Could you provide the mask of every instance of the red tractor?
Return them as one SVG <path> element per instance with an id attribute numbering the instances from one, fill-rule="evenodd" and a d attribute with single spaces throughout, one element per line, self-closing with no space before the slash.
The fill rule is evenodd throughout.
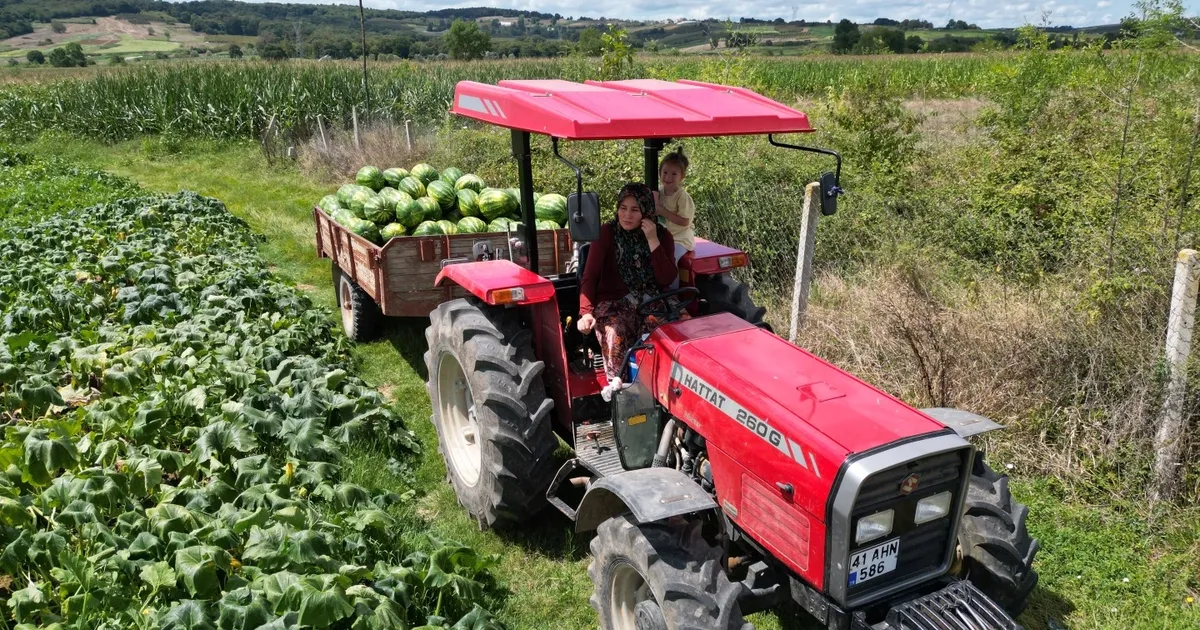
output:
<path id="1" fill-rule="evenodd" d="M 644 139 L 645 183 L 656 188 L 659 151 L 670 138 L 764 134 L 774 146 L 836 154 L 777 142 L 775 135 L 812 131 L 805 114 L 744 89 L 695 82 L 646 80 L 578 83 L 552 80 L 457 84 L 452 113 L 511 129 L 526 229 L 517 260 L 446 261 L 435 283 L 470 295 L 438 304 L 429 317 L 426 360 L 433 421 L 457 499 L 481 526 L 526 520 L 547 502 L 572 519 L 578 532 L 596 531 L 589 573 L 596 587 L 591 602 L 605 630 L 750 629 L 743 615 L 793 601 L 829 629 L 1012 628 L 1038 578 L 1031 565 L 1039 544 L 1026 531 L 1027 508 L 1011 499 L 1007 478 L 991 470 L 966 437 L 999 426 L 975 414 L 947 409 L 918 410 L 778 337 L 762 324 L 762 312 L 728 271 L 749 263 L 741 251 L 701 241 L 690 269 L 695 284 L 649 300 L 641 306 L 666 322 L 630 351 L 630 386 L 606 404 L 598 394 L 606 380 L 591 339 L 571 325 L 578 314 L 579 271 L 601 224 L 596 194 L 584 192 L 581 171 L 558 153 L 562 140 Z M 576 190 L 569 198 L 569 228 L 578 263 L 550 276 L 539 275 L 533 196 L 530 138 L 533 132 L 551 136 L 554 154 L 576 173 Z M 822 176 L 824 211 L 836 210 L 838 173 Z M 574 458 L 556 467 L 558 437 L 574 449 Z M 697 317 L 680 319 L 682 308 L 695 301 Z"/>

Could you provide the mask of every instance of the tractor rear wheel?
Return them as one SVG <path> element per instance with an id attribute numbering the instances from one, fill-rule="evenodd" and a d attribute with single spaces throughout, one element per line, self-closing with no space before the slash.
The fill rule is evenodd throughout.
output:
<path id="1" fill-rule="evenodd" d="M 707 303 L 707 309 L 703 314 L 731 313 L 755 325 L 763 324 L 767 308 L 758 306 L 754 303 L 747 285 L 733 278 L 731 274 L 724 273 L 716 275 L 696 277 L 696 287 Z M 763 325 L 769 330 L 774 330 L 767 324 Z"/>
<path id="2" fill-rule="evenodd" d="M 382 333 L 383 315 L 378 304 L 348 275 L 343 272 L 337 265 L 332 264 L 332 278 L 339 311 L 343 327 L 347 337 L 356 342 L 371 341 Z"/>
<path id="3" fill-rule="evenodd" d="M 475 300 L 458 299 L 440 304 L 431 314 L 426 336 L 429 349 L 424 356 L 428 372 L 427 389 L 433 408 L 431 420 L 438 434 L 439 448 L 446 464 L 449 480 L 460 502 L 483 529 L 500 521 L 519 522 L 533 515 L 545 502 L 545 492 L 555 472 L 552 456 L 558 444 L 550 425 L 553 402 L 546 395 L 541 375 L 545 364 L 535 359 L 529 330 L 521 328 L 516 311 L 490 307 Z"/>
<path id="4" fill-rule="evenodd" d="M 1028 507 L 1013 500 L 1008 485 L 1008 477 L 997 473 L 984 462 L 982 453 L 977 453 L 966 499 L 966 508 L 959 527 L 958 539 L 962 560 L 958 575 L 971 582 L 1015 617 L 1025 609 L 1030 594 L 1038 581 L 1038 575 L 1032 568 L 1033 559 L 1039 548 L 1039 542 L 1030 536 L 1026 526 Z"/>
<path id="5" fill-rule="evenodd" d="M 595 588 L 589 602 L 599 615 L 601 630 L 753 630 L 753 626 L 743 620 L 738 599 L 742 587 L 729 581 L 723 570 L 722 552 L 701 538 L 699 523 L 684 527 L 672 527 L 660 524 L 638 525 L 630 515 L 623 515 L 609 519 L 600 525 L 591 544 L 593 559 L 587 570 Z"/>

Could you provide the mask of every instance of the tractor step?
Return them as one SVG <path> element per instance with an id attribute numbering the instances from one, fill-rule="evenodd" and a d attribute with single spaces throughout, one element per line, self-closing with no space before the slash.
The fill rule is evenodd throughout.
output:
<path id="1" fill-rule="evenodd" d="M 967 581 L 956 581 L 941 590 L 893 606 L 887 613 L 886 621 L 870 626 L 871 630 L 1022 630 L 1022 626 L 1018 625 L 1002 608 Z"/>
<path id="2" fill-rule="evenodd" d="M 575 449 L 577 457 L 600 476 L 606 476 L 616 474 L 624 471 L 617 448 L 611 420 L 575 425 Z"/>

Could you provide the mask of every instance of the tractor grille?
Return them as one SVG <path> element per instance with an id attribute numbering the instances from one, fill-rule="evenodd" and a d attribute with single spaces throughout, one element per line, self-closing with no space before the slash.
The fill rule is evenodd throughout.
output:
<path id="1" fill-rule="evenodd" d="M 965 451 L 956 451 L 918 459 L 872 475 L 862 484 L 850 523 L 852 541 L 858 518 L 889 508 L 894 510 L 893 530 L 889 535 L 858 545 L 852 544 L 849 555 L 899 537 L 900 549 L 895 570 L 881 576 L 849 587 L 847 593 L 850 598 L 856 598 L 916 575 L 936 569 L 945 559 L 954 523 L 953 507 L 949 516 L 918 525 L 914 523 L 916 504 L 920 499 L 948 490 L 957 495 L 960 491 Z M 917 489 L 906 495 L 901 493 L 901 484 L 913 473 L 919 477 Z M 952 505 L 958 505 L 958 496 L 953 496 Z"/>
<path id="2" fill-rule="evenodd" d="M 955 583 L 941 590 L 919 598 L 905 602 L 891 609 L 888 614 L 886 627 L 890 630 L 1020 630 L 1021 628 L 999 605 L 992 601 L 967 581 Z"/>

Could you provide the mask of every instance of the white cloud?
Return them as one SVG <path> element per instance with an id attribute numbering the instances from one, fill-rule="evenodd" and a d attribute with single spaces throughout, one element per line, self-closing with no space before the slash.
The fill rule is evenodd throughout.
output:
<path id="1" fill-rule="evenodd" d="M 421 11 L 445 8 L 449 6 L 474 7 L 482 6 L 511 8 L 561 14 L 565 16 L 618 17 L 634 19 L 693 18 L 736 18 L 743 16 L 765 19 L 781 18 L 791 21 L 794 5 L 797 18 L 816 21 L 848 19 L 860 23 L 868 23 L 879 17 L 925 19 L 941 27 L 950 19 L 962 20 L 988 28 L 1017 26 L 1028 21 L 1040 21 L 1041 15 L 1049 10 L 1052 24 L 1080 26 L 1113 23 L 1114 16 L 1133 13 L 1134 0 L 1101 0 L 1097 2 L 1066 0 L 1031 0 L 998 6 L 994 0 L 901 0 L 894 2 L 883 0 L 853 0 L 849 2 L 804 2 L 786 3 L 779 0 L 744 0 L 735 4 L 700 4 L 678 0 L 668 0 L 664 2 L 631 4 L 622 0 L 591 0 L 584 2 L 565 0 L 400 0 L 364 0 L 364 5 L 371 8 Z M 356 0 L 281 0 L 310 4 L 357 4 Z M 1200 10 L 1200 0 L 1189 0 L 1184 3 L 1189 12 Z M 251 2 L 263 2 L 269 0 L 244 0 Z"/>

